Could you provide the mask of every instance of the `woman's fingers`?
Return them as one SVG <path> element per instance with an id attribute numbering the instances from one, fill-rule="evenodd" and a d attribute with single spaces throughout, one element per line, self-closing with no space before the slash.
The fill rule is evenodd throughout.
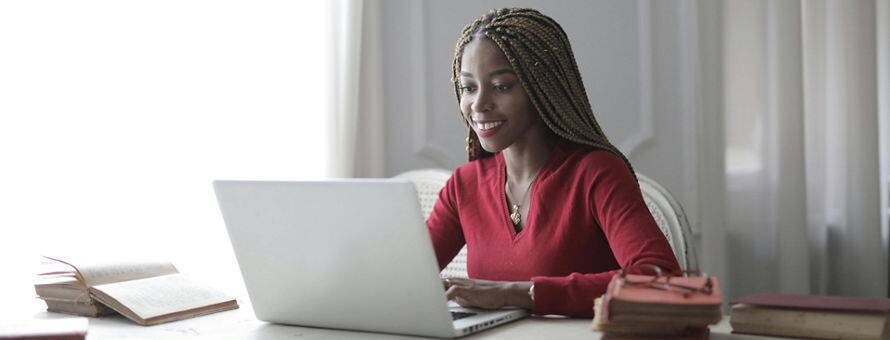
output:
<path id="1" fill-rule="evenodd" d="M 459 285 L 452 285 L 446 292 L 446 296 L 448 300 L 452 300 L 456 302 L 460 305 L 464 307 L 479 307 L 478 298 L 479 292 L 474 290 L 472 287 L 468 287 Z"/>
<path id="2" fill-rule="evenodd" d="M 445 280 L 451 285 L 467 286 L 471 286 L 473 285 L 475 280 L 473 280 L 462 278 L 449 278 Z"/>
<path id="3" fill-rule="evenodd" d="M 471 280 L 465 280 L 459 283 L 452 281 L 450 286 L 445 293 L 448 300 L 452 300 L 464 307 L 473 307 L 489 309 L 501 308 L 504 304 L 497 296 L 497 292 L 486 286 L 477 284 Z"/>
<path id="4" fill-rule="evenodd" d="M 475 293 L 470 290 L 472 289 L 460 286 L 456 286 L 452 285 L 446 293 L 448 300 L 454 301 L 459 305 L 463 307 L 480 307 L 480 305 L 475 301 L 474 297 Z"/>
<path id="5" fill-rule="evenodd" d="M 453 300 L 458 297 L 465 293 L 466 288 L 456 285 L 452 284 L 446 291 L 446 296 L 448 300 Z"/>
<path id="6" fill-rule="evenodd" d="M 459 278 L 443 278 L 442 281 L 444 289 L 447 290 L 451 287 L 456 285 L 459 286 L 468 286 L 472 284 L 470 280 Z"/>
<path id="7" fill-rule="evenodd" d="M 456 303 L 462 307 L 472 308 L 473 307 L 477 307 L 477 306 L 470 302 L 470 301 L 460 297 L 456 297 L 454 300 Z"/>

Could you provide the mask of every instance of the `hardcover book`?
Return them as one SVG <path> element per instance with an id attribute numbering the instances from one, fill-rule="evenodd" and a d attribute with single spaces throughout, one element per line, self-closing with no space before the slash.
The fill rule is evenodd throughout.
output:
<path id="1" fill-rule="evenodd" d="M 866 339 L 890 339 L 888 328 L 890 309 L 890 298 L 866 298 L 785 294 L 755 294 L 740 298 L 733 302 L 730 323 L 735 333 L 819 339 L 843 339 L 847 338 Z"/>
<path id="2" fill-rule="evenodd" d="M 48 311 L 59 312 L 87 316 L 101 316 L 116 312 L 141 325 L 153 325 L 238 308 L 236 300 L 208 286 L 199 283 L 178 272 L 171 263 L 150 261 L 100 262 L 76 263 L 55 258 L 46 257 L 35 287 L 38 297 L 46 302 Z"/>
<path id="3" fill-rule="evenodd" d="M 681 339 L 708 338 L 708 325 L 719 323 L 721 317 L 722 293 L 717 277 L 677 277 L 619 274 L 612 279 L 605 294 L 594 302 L 595 313 L 593 328 L 604 333 L 604 338 L 620 338 L 651 337 Z"/>

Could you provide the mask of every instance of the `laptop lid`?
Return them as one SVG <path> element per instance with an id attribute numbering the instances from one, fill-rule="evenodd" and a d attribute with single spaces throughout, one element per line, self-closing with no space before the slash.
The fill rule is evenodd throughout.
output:
<path id="1" fill-rule="evenodd" d="M 285 324 L 442 337 L 453 337 L 455 332 L 438 272 L 438 266 L 413 185 L 405 181 L 363 179 L 331 181 L 299 182 L 215 181 L 214 188 L 255 314 L 259 320 Z"/>

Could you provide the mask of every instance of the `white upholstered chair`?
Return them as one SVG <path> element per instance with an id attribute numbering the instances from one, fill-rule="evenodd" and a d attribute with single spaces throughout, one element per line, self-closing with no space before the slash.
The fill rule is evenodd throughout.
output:
<path id="1" fill-rule="evenodd" d="M 664 187 L 646 176 L 638 173 L 637 175 L 641 191 L 645 202 L 657 224 L 668 240 L 682 269 L 697 268 L 697 259 L 695 251 L 691 243 L 691 230 L 685 214 L 681 206 Z M 424 217 L 428 217 L 438 197 L 438 193 L 451 175 L 449 171 L 438 169 L 422 169 L 405 172 L 394 177 L 412 181 L 418 193 L 418 197 Z M 441 277 L 458 277 L 467 278 L 467 249 L 465 245 L 451 262 L 441 273 Z"/>
<path id="2" fill-rule="evenodd" d="M 414 170 L 402 173 L 394 177 L 412 181 L 417 192 L 424 219 L 428 218 L 438 197 L 440 191 L 450 177 L 452 172 L 440 169 L 422 169 L 420 170 Z M 467 278 L 467 269 L 466 265 L 467 253 L 467 248 L 465 245 L 451 262 L 441 273 L 442 278 L 452 278 L 454 277 Z"/>
<path id="3" fill-rule="evenodd" d="M 419 201 L 424 219 L 428 218 L 438 198 L 439 193 L 451 176 L 451 172 L 443 169 L 422 169 L 404 172 L 393 177 L 396 178 L 410 180 L 414 185 L 417 192 Z"/>
<path id="4" fill-rule="evenodd" d="M 638 182 L 646 204 L 657 224 L 668 240 L 680 265 L 681 269 L 698 269 L 697 257 L 693 244 L 691 229 L 689 222 L 682 207 L 664 187 L 645 175 L 637 173 Z"/>

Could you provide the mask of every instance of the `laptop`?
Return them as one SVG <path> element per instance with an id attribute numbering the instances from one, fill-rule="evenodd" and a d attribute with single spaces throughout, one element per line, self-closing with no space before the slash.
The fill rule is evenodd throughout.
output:
<path id="1" fill-rule="evenodd" d="M 413 185 L 405 180 L 381 179 L 344 180 L 304 182 L 261 181 L 214 181 L 214 189 L 256 317 L 266 322 L 316 327 L 451 338 L 463 336 L 527 316 L 527 311 L 520 309 L 485 310 L 462 308 L 447 301 L 434 252 Z"/>

